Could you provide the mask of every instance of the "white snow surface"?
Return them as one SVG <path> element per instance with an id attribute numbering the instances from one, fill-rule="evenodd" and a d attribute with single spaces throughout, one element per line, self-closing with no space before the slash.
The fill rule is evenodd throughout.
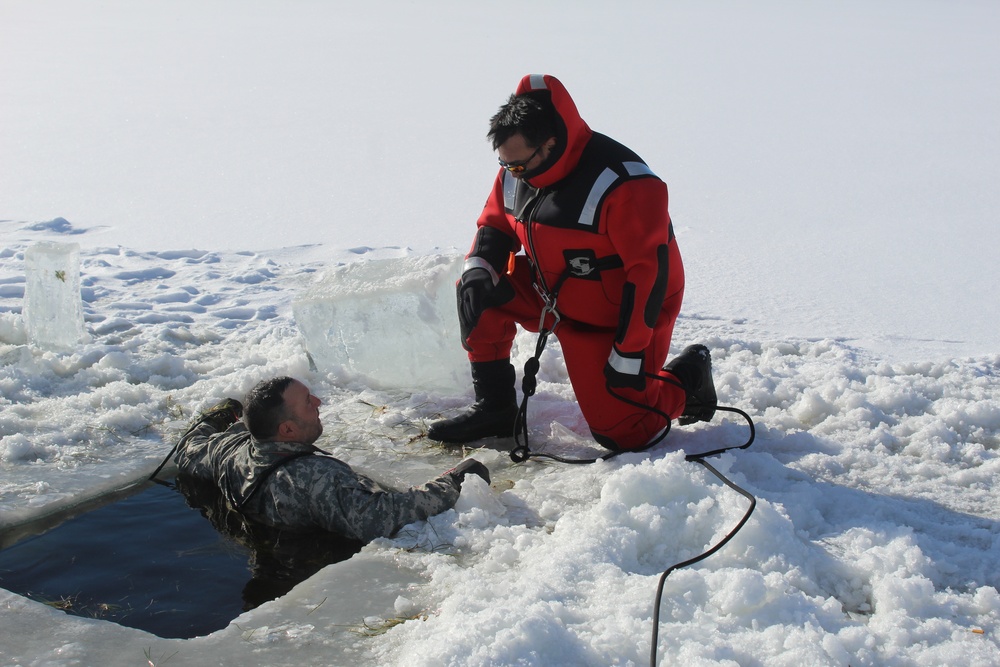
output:
<path id="1" fill-rule="evenodd" d="M 511 464 L 504 439 L 469 452 L 440 448 L 423 438 L 427 422 L 466 406 L 472 390 L 436 381 L 454 361 L 446 345 L 455 307 L 432 267 L 451 265 L 465 250 L 497 166 L 484 138 L 487 120 L 524 73 L 545 72 L 562 78 L 591 126 L 632 146 L 667 183 L 689 283 L 673 349 L 700 341 L 711 347 L 720 402 L 747 410 L 758 425 L 754 446 L 714 458 L 713 464 L 759 499 L 751 520 L 720 552 L 667 578 L 660 610 L 660 665 L 1000 665 L 1000 511 L 1000 341 L 997 264 L 1000 156 L 1000 7 L 991 2 L 554 2 L 462 3 L 93 2 L 0 0 L 0 523 L 7 526 L 118 488 L 151 473 L 196 412 L 278 373 L 301 378 L 324 400 L 322 447 L 390 485 L 418 484 L 470 454 L 491 467 L 493 486 L 469 479 L 456 508 L 378 541 L 205 638 L 170 640 L 98 620 L 76 618 L 0 589 L 1 665 L 648 665 L 654 595 L 661 572 L 717 543 L 740 519 L 747 503 L 683 453 L 738 442 L 746 430 L 733 420 L 675 428 L 661 447 L 591 465 Z M 29 345 L 22 315 L 26 250 L 39 241 L 79 243 L 87 340 L 68 352 Z M 598 453 L 576 406 L 556 340 L 545 351 L 529 422 L 535 446 L 576 457 Z M 337 320 L 360 354 L 311 366 L 306 325 L 322 325 L 322 308 L 302 315 L 303 302 L 357 315 Z M 374 309 L 365 319 L 365 300 L 390 296 L 407 307 Z M 515 366 L 531 356 L 533 336 L 516 340 Z M 399 366 L 402 381 L 386 382 L 377 364 Z M 427 352 L 413 354 L 413 335 L 427 339 Z"/>

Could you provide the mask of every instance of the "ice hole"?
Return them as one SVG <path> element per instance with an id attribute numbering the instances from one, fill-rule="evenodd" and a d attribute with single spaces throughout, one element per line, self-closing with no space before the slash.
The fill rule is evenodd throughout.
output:
<path id="1" fill-rule="evenodd" d="M 226 508 L 213 487 L 177 483 L 170 485 L 147 483 L 56 515 L 0 531 L 0 586 L 22 596 L 54 606 L 70 614 L 107 620 L 166 638 L 189 638 L 208 634 L 225 627 L 240 614 L 284 594 L 326 565 L 347 559 L 360 550 L 362 544 L 327 533 L 293 533 L 244 524 L 238 515 Z"/>

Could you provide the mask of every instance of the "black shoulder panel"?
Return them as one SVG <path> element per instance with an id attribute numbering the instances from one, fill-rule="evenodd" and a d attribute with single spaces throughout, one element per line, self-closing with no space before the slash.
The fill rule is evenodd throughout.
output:
<path id="1" fill-rule="evenodd" d="M 576 168 L 564 179 L 543 190 L 538 190 L 517 179 L 506 177 L 505 184 L 505 200 L 509 212 L 521 221 L 529 211 L 533 220 L 543 225 L 597 232 L 601 209 L 606 198 L 614 189 L 627 180 L 656 176 L 632 150 L 602 134 L 595 133 L 587 145 Z M 533 210 L 536 201 L 537 209 Z"/>

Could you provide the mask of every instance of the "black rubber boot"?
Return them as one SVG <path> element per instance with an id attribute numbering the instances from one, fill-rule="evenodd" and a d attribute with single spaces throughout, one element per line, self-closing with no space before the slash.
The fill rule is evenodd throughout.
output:
<path id="1" fill-rule="evenodd" d="M 428 428 L 428 439 L 452 444 L 465 443 L 489 437 L 512 437 L 518 409 L 514 384 L 516 372 L 508 359 L 489 362 L 472 362 L 473 385 L 477 401 L 456 417 L 436 422 Z"/>
<path id="2" fill-rule="evenodd" d="M 701 421 L 710 421 L 714 416 L 717 405 L 717 395 L 712 375 L 710 350 L 705 346 L 697 344 L 688 347 L 677 357 L 665 365 L 664 369 L 678 378 L 686 393 L 686 406 L 678 421 L 679 425 L 686 425 Z"/>

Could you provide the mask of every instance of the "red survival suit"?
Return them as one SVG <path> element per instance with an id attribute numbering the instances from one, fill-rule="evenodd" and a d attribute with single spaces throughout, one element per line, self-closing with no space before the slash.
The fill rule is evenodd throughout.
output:
<path id="1" fill-rule="evenodd" d="M 557 114 L 557 145 L 540 172 L 515 180 L 502 167 L 478 223 L 478 231 L 465 266 L 489 266 L 499 284 L 497 304 L 485 310 L 475 327 L 462 333 L 472 363 L 508 359 L 517 324 L 536 333 L 545 303 L 538 290 L 550 295 L 558 287 L 556 310 L 561 318 L 553 331 L 563 350 L 569 376 L 584 416 L 597 442 L 610 449 L 641 449 L 667 426 L 666 420 L 650 410 L 628 404 L 610 392 L 677 418 L 685 408 L 685 392 L 672 382 L 649 380 L 643 390 L 608 387 L 604 373 L 606 363 L 622 374 L 639 377 L 646 371 L 677 380 L 661 369 L 667 357 L 673 329 L 682 301 L 685 274 L 668 211 L 667 187 L 632 150 L 588 127 L 562 83 L 550 75 L 527 75 L 520 82 L 515 93 L 549 96 Z"/>

